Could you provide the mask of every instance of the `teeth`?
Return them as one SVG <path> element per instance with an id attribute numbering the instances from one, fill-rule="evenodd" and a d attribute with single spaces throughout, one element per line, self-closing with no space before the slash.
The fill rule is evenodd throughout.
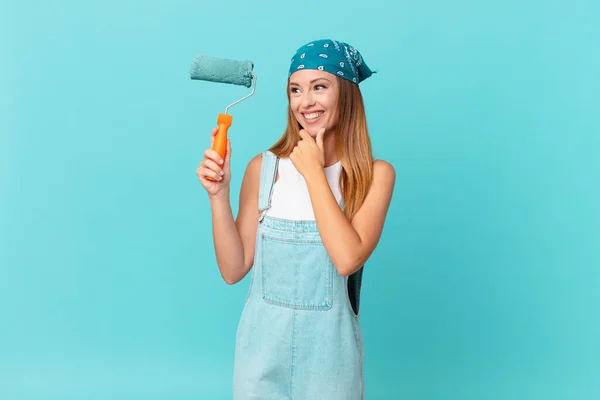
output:
<path id="1" fill-rule="evenodd" d="M 322 112 L 315 112 L 317 113 L 305 114 L 304 113 L 305 118 L 310 120 L 311 119 L 315 119 L 319 117 L 324 113 Z"/>

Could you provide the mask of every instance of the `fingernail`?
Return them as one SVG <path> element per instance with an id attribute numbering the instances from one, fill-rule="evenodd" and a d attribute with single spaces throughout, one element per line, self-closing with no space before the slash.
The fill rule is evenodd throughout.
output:
<path id="1" fill-rule="evenodd" d="M 222 169 L 220 172 L 220 175 L 224 175 L 224 171 Z"/>
<path id="2" fill-rule="evenodd" d="M 223 160 L 221 160 L 220 159 L 219 164 L 223 164 Z"/>

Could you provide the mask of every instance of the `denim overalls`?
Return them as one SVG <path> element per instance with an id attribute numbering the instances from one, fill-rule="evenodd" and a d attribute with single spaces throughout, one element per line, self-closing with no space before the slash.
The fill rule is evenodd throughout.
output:
<path id="1" fill-rule="evenodd" d="M 257 232 L 255 257 L 251 277 L 250 287 L 237 329 L 233 381 L 234 400 L 364 400 L 363 347 L 359 318 L 353 310 L 349 297 L 346 278 L 338 274 L 323 246 L 315 221 L 296 221 L 274 218 L 263 214 L 270 206 L 272 190 L 276 175 L 278 159 L 270 152 L 263 152 L 258 205 L 261 215 Z M 350 285 L 352 291 L 356 290 L 355 285 Z"/>

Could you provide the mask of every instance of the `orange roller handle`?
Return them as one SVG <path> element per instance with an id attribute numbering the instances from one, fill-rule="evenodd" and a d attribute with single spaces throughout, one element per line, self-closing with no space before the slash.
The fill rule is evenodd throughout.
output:
<path id="1" fill-rule="evenodd" d="M 218 129 L 213 146 L 213 150 L 219 154 L 221 158 L 225 158 L 227 148 L 228 130 L 232 123 L 232 116 L 227 114 L 219 114 L 217 121 Z"/>
<path id="2" fill-rule="evenodd" d="M 218 130 L 214 142 L 212 149 L 219 154 L 219 155 L 224 161 L 227 149 L 228 129 L 232 123 L 232 116 L 228 114 L 219 114 L 217 120 Z M 214 181 L 212 178 L 205 178 L 208 180 Z"/>

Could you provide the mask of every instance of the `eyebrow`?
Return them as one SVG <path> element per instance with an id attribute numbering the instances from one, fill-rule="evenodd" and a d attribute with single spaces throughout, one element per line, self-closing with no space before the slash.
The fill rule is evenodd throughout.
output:
<path id="1" fill-rule="evenodd" d="M 310 81 L 310 84 L 312 84 L 318 81 L 323 80 L 327 81 L 327 82 L 331 83 L 331 81 L 329 79 L 321 77 L 321 78 L 314 79 Z M 290 86 L 294 85 L 297 86 L 301 86 L 298 83 L 294 82 L 290 82 Z"/>

